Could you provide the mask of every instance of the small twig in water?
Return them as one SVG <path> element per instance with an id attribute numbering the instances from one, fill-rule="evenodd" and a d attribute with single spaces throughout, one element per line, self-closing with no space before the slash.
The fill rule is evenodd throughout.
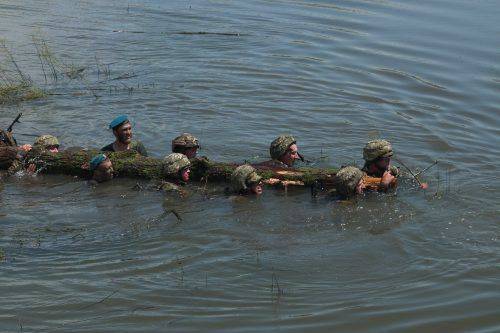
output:
<path id="1" fill-rule="evenodd" d="M 279 282 L 277 277 L 275 273 L 272 274 L 272 278 L 271 293 L 275 292 L 274 291 L 276 285 L 276 295 L 279 297 L 283 295 L 284 293 L 283 289 L 280 288 Z"/>
<path id="2" fill-rule="evenodd" d="M 424 187 L 423 183 L 420 180 L 409 167 L 400 160 L 395 158 L 393 159 L 395 160 L 399 163 L 406 169 L 407 169 L 414 178 L 419 184 L 422 187 Z"/>
<path id="3" fill-rule="evenodd" d="M 438 160 L 437 160 L 432 163 L 432 164 L 425 168 L 421 171 L 418 172 L 414 175 L 418 177 L 421 173 L 422 174 L 438 163 Z"/>
<path id="4" fill-rule="evenodd" d="M 232 36 L 240 36 L 240 34 L 238 33 L 233 33 L 215 32 L 204 32 L 206 31 L 192 32 L 185 31 L 181 32 L 174 33 L 172 34 L 189 35 L 213 35 Z"/>
<path id="5" fill-rule="evenodd" d="M 180 215 L 175 209 L 171 209 L 171 210 L 168 211 L 177 217 L 176 218 L 178 219 L 178 221 L 182 221 L 182 217 Z"/>
<path id="6" fill-rule="evenodd" d="M 98 304 L 102 303 L 106 300 L 108 299 L 119 291 L 118 289 L 117 289 L 106 296 L 100 300 L 96 302 L 82 307 L 77 310 L 81 310 L 86 309 L 88 308 Z"/>

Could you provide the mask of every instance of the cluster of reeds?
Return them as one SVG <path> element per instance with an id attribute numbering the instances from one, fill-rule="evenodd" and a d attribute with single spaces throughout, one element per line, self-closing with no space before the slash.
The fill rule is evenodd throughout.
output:
<path id="1" fill-rule="evenodd" d="M 6 46 L 5 41 L 0 40 L 0 53 L 5 59 L 4 64 L 0 64 L 0 104 L 31 100 L 41 98 L 46 96 L 45 91 L 36 85 L 31 78 L 31 77 L 22 71 L 19 66 L 10 50 Z"/>
<path id="2" fill-rule="evenodd" d="M 155 85 L 128 85 L 123 82 L 137 76 L 134 72 L 128 72 L 119 74 L 112 76 L 110 64 L 103 63 L 95 57 L 96 72 L 97 76 L 95 82 L 91 82 L 86 76 L 86 70 L 91 67 L 81 66 L 63 60 L 56 55 L 45 38 L 38 34 L 33 34 L 32 40 L 38 61 L 34 60 L 34 62 L 38 62 L 40 66 L 40 70 L 45 82 L 41 85 L 36 84 L 28 74 L 22 70 L 13 53 L 7 46 L 6 41 L 0 40 L 0 104 L 14 103 L 36 99 L 43 98 L 49 95 L 61 95 L 53 91 L 54 85 L 64 79 L 73 80 L 77 80 L 81 84 L 76 86 L 80 88 L 83 86 L 85 91 L 96 98 L 100 97 L 98 93 L 106 92 L 113 93 L 124 91 L 130 94 L 138 90 L 148 90 Z M 72 92 L 72 95 L 80 95 L 85 93 Z M 119 84 L 111 84 L 116 81 Z M 45 88 L 50 87 L 51 91 Z"/>
<path id="3" fill-rule="evenodd" d="M 83 72 L 85 71 L 85 67 L 72 64 L 67 64 L 57 57 L 49 46 L 46 40 L 40 36 L 33 34 L 32 39 L 41 67 L 45 79 L 45 83 L 48 83 L 48 80 L 56 81 L 63 76 L 64 76 L 70 79 L 83 79 L 84 77 Z"/>

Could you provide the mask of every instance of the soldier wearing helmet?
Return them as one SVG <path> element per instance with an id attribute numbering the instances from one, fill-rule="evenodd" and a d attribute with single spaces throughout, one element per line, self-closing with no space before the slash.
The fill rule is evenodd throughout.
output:
<path id="1" fill-rule="evenodd" d="M 166 156 L 163 161 L 164 162 L 163 167 L 164 174 L 169 180 L 161 183 L 158 187 L 158 189 L 162 189 L 166 191 L 179 190 L 179 185 L 183 185 L 189 181 L 190 175 L 190 168 L 191 164 L 188 158 L 184 155 L 180 153 L 173 153 Z"/>
<path id="2" fill-rule="evenodd" d="M 375 177 L 382 177 L 381 185 L 386 189 L 395 183 L 396 178 L 399 174 L 399 170 L 390 164 L 393 153 L 392 145 L 388 141 L 379 139 L 377 140 L 369 141 L 363 149 L 363 157 L 365 161 L 365 164 L 362 170 L 367 173 L 368 176 Z"/>
<path id="3" fill-rule="evenodd" d="M 172 140 L 172 153 L 180 153 L 185 155 L 189 159 L 195 158 L 197 154 L 197 151 L 200 147 L 198 139 L 189 133 L 183 133 L 177 137 Z"/>
<path id="4" fill-rule="evenodd" d="M 21 155 L 25 155 L 29 151 L 33 149 L 36 152 L 41 153 L 45 152 L 54 153 L 58 153 L 60 144 L 56 136 L 46 134 L 48 135 L 42 135 L 37 138 L 32 146 L 28 144 L 19 147 L 17 149 L 21 151 Z M 30 174 L 35 174 L 37 170 L 35 163 L 29 163 L 26 167 L 26 171 Z M 23 168 L 18 168 L 18 171 Z"/>
<path id="5" fill-rule="evenodd" d="M 262 178 L 257 174 L 256 170 L 251 166 L 247 164 L 239 166 L 235 169 L 231 175 L 231 182 L 234 192 L 241 194 L 254 194 L 258 195 L 262 194 L 263 190 Z"/>
<path id="6" fill-rule="evenodd" d="M 258 164 L 264 166 L 277 167 L 281 167 L 285 168 L 292 167 L 297 159 L 304 160 L 298 151 L 297 142 L 293 136 L 289 135 L 281 135 L 272 141 L 269 150 L 272 160 Z"/>
<path id="7" fill-rule="evenodd" d="M 115 137 L 115 141 L 106 146 L 100 149 L 102 150 L 100 151 L 109 152 L 127 151 L 130 150 L 135 151 L 139 154 L 143 156 L 147 156 L 147 151 L 143 144 L 139 141 L 132 141 L 132 125 L 130 121 L 126 115 L 121 115 L 112 120 L 108 128 L 112 130 Z"/>
<path id="8" fill-rule="evenodd" d="M 365 173 L 356 167 L 352 166 L 348 166 L 340 169 L 336 174 L 335 183 L 335 187 L 337 192 L 343 199 L 347 199 L 352 197 L 358 194 L 364 193 L 366 187 L 363 178 L 365 175 Z"/>
<path id="9" fill-rule="evenodd" d="M 34 143 L 33 147 L 43 151 L 47 151 L 52 153 L 56 153 L 59 152 L 59 148 L 60 144 L 58 138 L 52 135 L 42 135 L 37 138 Z"/>

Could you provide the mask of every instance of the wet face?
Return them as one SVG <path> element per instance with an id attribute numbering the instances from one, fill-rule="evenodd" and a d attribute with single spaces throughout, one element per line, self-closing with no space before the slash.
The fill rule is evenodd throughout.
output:
<path id="1" fill-rule="evenodd" d="M 358 183 L 355 190 L 356 192 L 356 194 L 360 194 L 364 193 L 365 188 L 366 190 L 366 185 L 363 179 L 361 179 Z"/>
<path id="2" fill-rule="evenodd" d="M 93 180 L 94 180 L 98 182 L 102 182 L 110 180 L 113 178 L 113 174 L 114 170 L 111 162 L 109 159 L 105 159 L 94 171 L 93 176 Z"/>
<path id="3" fill-rule="evenodd" d="M 391 158 L 389 157 L 381 157 L 376 160 L 375 164 L 379 170 L 388 170 L 390 165 Z"/>
<path id="4" fill-rule="evenodd" d="M 132 139 L 132 126 L 130 122 L 125 122 L 125 123 L 119 126 L 113 130 L 114 135 L 118 142 L 125 144 L 130 144 Z"/>
<path id="5" fill-rule="evenodd" d="M 184 152 L 184 156 L 185 154 L 188 159 L 196 158 L 198 148 L 196 147 L 192 147 L 190 148 L 186 148 Z"/>
<path id="6" fill-rule="evenodd" d="M 257 195 L 261 195 L 263 191 L 263 189 L 262 182 L 258 182 L 260 183 L 255 183 L 250 186 L 249 188 L 250 192 Z"/>
<path id="7" fill-rule="evenodd" d="M 298 148 L 296 144 L 292 144 L 288 149 L 284 155 L 280 158 L 280 161 L 287 165 L 288 166 L 292 166 L 299 157 Z"/>
<path id="8" fill-rule="evenodd" d="M 184 168 L 180 173 L 182 181 L 187 182 L 189 181 L 190 175 L 190 169 L 188 168 Z"/>
<path id="9" fill-rule="evenodd" d="M 59 150 L 59 145 L 49 145 L 51 146 L 46 146 L 46 150 L 50 152 L 51 153 L 57 153 L 59 152 L 58 148 Z"/>

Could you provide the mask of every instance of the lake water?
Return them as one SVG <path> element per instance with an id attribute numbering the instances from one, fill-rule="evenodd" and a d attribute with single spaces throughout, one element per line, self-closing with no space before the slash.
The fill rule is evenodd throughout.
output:
<path id="1" fill-rule="evenodd" d="M 261 198 L 235 199 L 224 195 L 222 184 L 191 185 L 189 197 L 181 199 L 153 191 L 134 191 L 135 180 L 117 179 L 92 189 L 82 180 L 61 176 L 6 179 L 0 186 L 0 332 L 272 332 L 500 332 L 499 156 L 500 152 L 500 2 L 491 0 L 465 1 L 458 0 L 412 1 L 374 0 L 330 1 L 119 1 L 5 0 L 0 3 L 0 33 L 22 68 L 36 82 L 54 94 L 44 100 L 0 106 L 0 125 L 5 128 L 19 111 L 25 115 L 15 129 L 19 143 L 32 143 L 36 134 L 52 133 L 66 146 L 102 147 L 113 139 L 106 125 L 116 115 L 126 113 L 133 119 L 135 137 L 143 141 L 152 156 L 161 157 L 169 152 L 171 139 L 186 130 L 201 139 L 202 154 L 219 161 L 264 161 L 270 141 L 280 133 L 293 133 L 303 154 L 318 167 L 362 162 L 362 148 L 369 139 L 381 137 L 392 141 L 397 157 L 413 168 L 421 170 L 437 159 L 439 164 L 424 174 L 431 188 L 421 192 L 411 180 L 403 180 L 396 193 L 384 195 L 371 194 L 350 205 L 321 196 L 314 200 L 307 189 L 266 190 Z M 31 36 L 43 36 L 62 63 L 85 67 L 84 80 L 45 81 Z M 174 208 L 183 220 L 169 213 Z"/>

